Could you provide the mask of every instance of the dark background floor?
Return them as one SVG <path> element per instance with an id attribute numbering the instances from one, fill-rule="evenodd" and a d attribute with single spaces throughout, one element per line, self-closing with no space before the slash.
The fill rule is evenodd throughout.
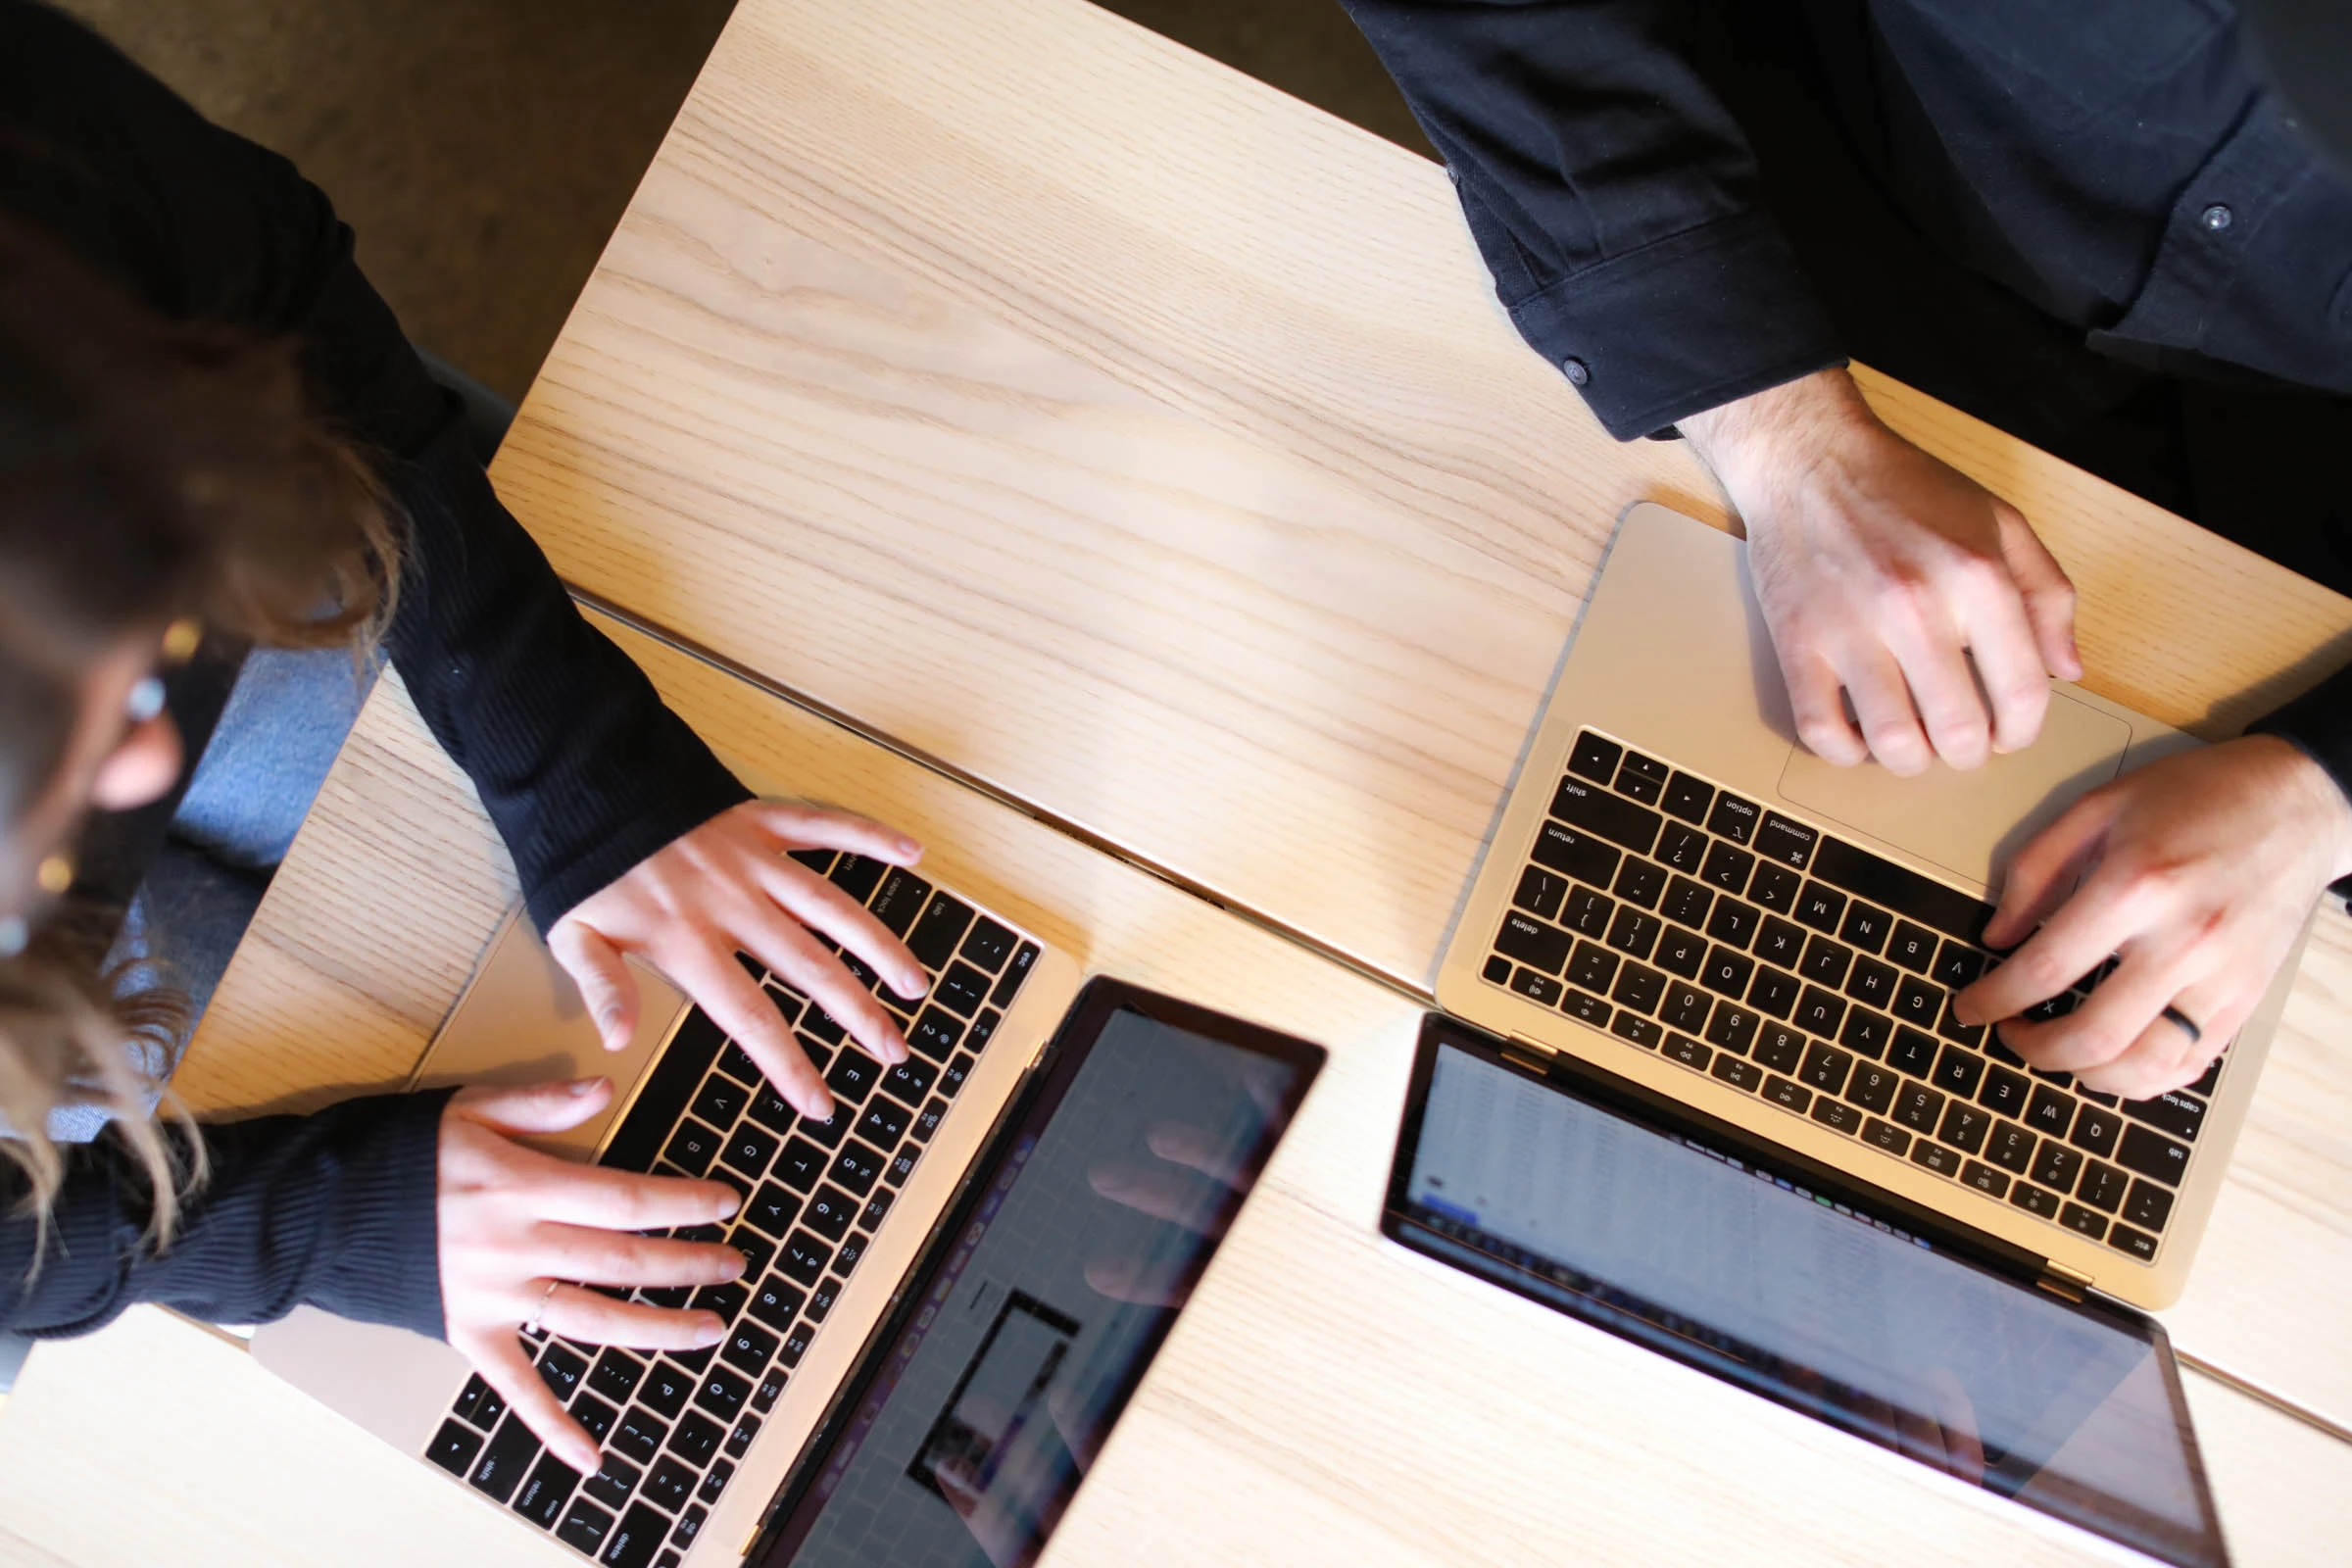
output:
<path id="1" fill-rule="evenodd" d="M 733 0 L 62 0 L 216 120 L 290 156 L 328 192 L 357 232 L 362 263 L 416 340 L 512 399 L 527 387 L 732 6 Z M 1427 150 L 1395 89 L 1335 0 L 1107 0 L 1110 9 L 1388 137 Z"/>

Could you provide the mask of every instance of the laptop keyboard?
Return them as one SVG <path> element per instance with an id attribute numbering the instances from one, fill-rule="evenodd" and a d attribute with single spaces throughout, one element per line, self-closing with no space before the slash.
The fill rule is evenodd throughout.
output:
<path id="1" fill-rule="evenodd" d="M 912 950 L 933 979 L 925 1001 L 904 1004 L 885 988 L 877 993 L 900 1022 L 912 1054 L 889 1069 L 847 1041 L 841 1024 L 755 960 L 743 956 L 829 1084 L 838 1105 L 828 1124 L 796 1114 L 747 1056 L 697 1006 L 676 1029 L 598 1162 L 617 1168 L 725 1180 L 745 1199 L 731 1224 L 674 1230 L 673 1237 L 733 1245 L 748 1260 L 739 1281 L 714 1287 L 638 1290 L 636 1300 L 712 1310 L 730 1327 L 714 1349 L 660 1353 L 576 1344 L 540 1333 L 525 1337 L 541 1375 L 605 1450 L 600 1472 L 585 1479 L 550 1454 L 478 1375 L 467 1381 L 424 1455 L 590 1559 L 618 1568 L 661 1568 L 680 1562 L 729 1480 L 1039 956 L 1038 946 L 910 872 L 864 858 L 814 850 L 794 855 L 862 903 Z M 860 960 L 825 942 L 870 991 L 878 979 Z"/>
<path id="2" fill-rule="evenodd" d="M 2069 1075 L 2031 1069 L 1986 1029 L 1958 1023 L 1948 998 L 1999 959 L 1980 944 L 1991 906 L 1589 730 L 1582 731 L 1482 971 L 1484 979 L 1874 1148 L 2145 1262 L 2155 1258 L 2226 1056 L 2190 1088 L 2135 1102 L 2084 1089 Z M 2071 1011 L 2112 967 L 2112 960 L 2029 1015 L 2048 1019 Z"/>

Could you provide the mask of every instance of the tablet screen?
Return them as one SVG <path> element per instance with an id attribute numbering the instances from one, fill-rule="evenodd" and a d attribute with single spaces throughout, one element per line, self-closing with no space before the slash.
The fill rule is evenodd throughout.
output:
<path id="1" fill-rule="evenodd" d="M 1788 1177 L 1770 1154 L 1635 1120 L 1477 1050 L 1437 1043 L 1399 1158 L 1388 1228 L 1398 1240 L 1939 1468 L 2170 1562 L 2202 1565 L 2225 1560 L 2170 1357 L 2135 1318 L 2073 1304 L 1989 1270 L 1870 1211 L 1858 1188 L 1829 1193 Z"/>
<path id="2" fill-rule="evenodd" d="M 1143 1002 L 1094 1010 L 1084 997 L 1040 1084 L 991 1150 L 951 1231 L 927 1259 L 823 1450 L 758 1562 L 766 1565 L 933 1564 L 1007 1568 L 1034 1560 L 1296 1109 L 1322 1056 L 1317 1049 L 1147 995 Z"/>

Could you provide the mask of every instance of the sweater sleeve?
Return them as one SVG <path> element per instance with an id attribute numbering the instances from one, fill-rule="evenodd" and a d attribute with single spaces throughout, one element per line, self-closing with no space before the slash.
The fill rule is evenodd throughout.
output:
<path id="1" fill-rule="evenodd" d="M 449 1092 L 356 1099 L 308 1116 L 272 1116 L 207 1127 L 211 1179 L 185 1202 L 178 1236 L 159 1253 L 141 1242 L 150 1214 L 146 1175 L 112 1137 L 64 1148 L 68 1172 L 44 1241 L 37 1220 L 15 1206 L 24 1180 L 12 1166 L 0 1189 L 10 1207 L 0 1225 L 0 1278 L 24 1283 L 0 1289 L 0 1329 L 46 1338 L 91 1332 L 139 1301 L 165 1304 L 209 1322 L 270 1322 L 306 1303 L 349 1319 L 393 1324 L 438 1339 L 443 1333 L 436 1229 L 438 1130 Z"/>
<path id="2" fill-rule="evenodd" d="M 372 460 L 406 521 L 409 553 L 389 651 L 433 736 L 468 775 L 512 854 L 533 917 L 543 933 L 565 910 L 681 834 L 750 796 L 618 648 L 585 621 L 538 547 L 500 502 L 467 446 L 460 401 L 433 381 L 356 262 L 353 236 L 324 195 L 284 159 L 214 125 L 86 28 L 42 6 L 0 0 L 0 205 L 44 224 L 174 318 L 218 321 L 298 342 L 316 400 Z"/>
<path id="3" fill-rule="evenodd" d="M 1843 361 L 1828 318 L 1783 235 L 1762 208 L 1753 159 L 1736 124 L 1690 61 L 1683 0 L 1344 0 L 1452 173 L 1469 226 L 1515 324 L 1529 343 L 1575 384 L 1604 427 L 1621 440 L 1657 432 L 1683 417 Z"/>

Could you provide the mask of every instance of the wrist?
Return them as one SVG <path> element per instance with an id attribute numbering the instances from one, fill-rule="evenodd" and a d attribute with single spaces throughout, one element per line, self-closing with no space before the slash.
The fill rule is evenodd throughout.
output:
<path id="1" fill-rule="evenodd" d="M 2281 736 L 2265 735 L 2248 737 L 2238 744 L 2269 752 L 2281 775 L 2281 795 L 2289 804 L 2290 819 L 2312 853 L 2324 886 L 2352 875 L 2352 802 L 2331 774 L 2304 749 Z"/>
<path id="2" fill-rule="evenodd" d="M 1832 367 L 1684 418 L 1677 425 L 1692 449 L 1713 471 L 1744 517 L 1754 523 L 1803 485 L 1806 475 L 1853 441 L 1873 439 L 1885 430 L 1843 368 Z"/>

